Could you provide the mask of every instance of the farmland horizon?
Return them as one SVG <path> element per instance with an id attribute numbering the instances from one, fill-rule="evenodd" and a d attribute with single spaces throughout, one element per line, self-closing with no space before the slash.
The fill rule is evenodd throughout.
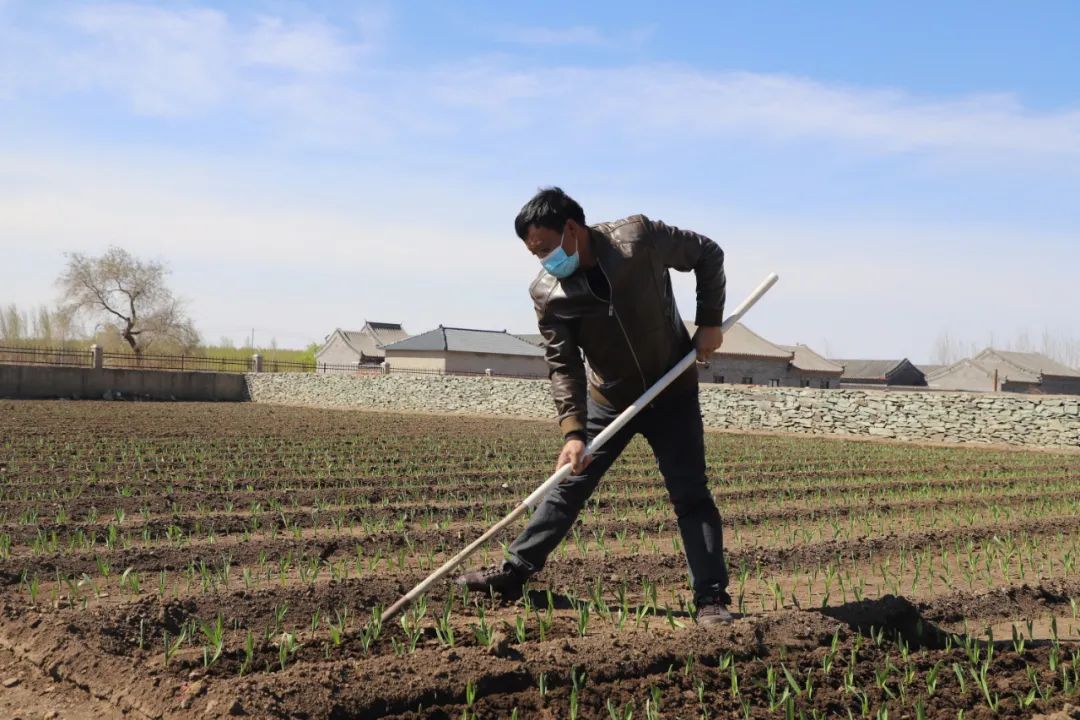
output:
<path id="1" fill-rule="evenodd" d="M 128 346 L 119 335 L 119 329 L 98 323 L 93 332 L 88 330 L 87 313 L 80 311 L 73 315 L 63 300 L 51 307 L 43 304 L 30 309 L 0 299 L 0 345 L 50 347 L 89 347 L 92 343 L 104 344 L 107 351 L 126 350 Z M 1039 352 L 1065 365 L 1080 367 L 1080 339 L 1054 334 L 1044 327 L 1040 334 L 1026 327 L 1018 330 L 1012 337 L 1003 337 L 990 330 L 983 341 L 944 331 L 934 338 L 931 350 L 922 356 L 912 353 L 904 357 L 917 363 L 950 364 L 975 355 L 983 348 L 1024 352 Z M 222 334 L 216 340 L 200 335 L 197 343 L 178 345 L 167 338 L 165 354 L 191 352 L 216 357 L 242 358 L 258 352 L 265 357 L 310 363 L 314 362 L 315 354 L 336 330 L 356 331 L 361 327 L 359 323 L 331 328 L 319 339 L 305 342 L 302 347 L 282 347 L 274 328 L 253 326 L 238 339 Z M 536 327 L 519 330 L 478 325 L 440 322 L 438 327 L 471 328 L 506 332 L 520 336 L 536 335 Z M 814 348 L 829 358 L 839 357 L 826 337 Z M 166 268 L 164 287 L 171 292 L 167 278 L 171 272 L 167 261 L 159 259 L 150 262 Z M 799 341 L 779 340 L 778 345 L 809 344 Z M 683 312 L 686 317 L 693 317 L 694 310 L 692 305 Z M 186 313 L 187 299 L 180 298 L 182 314 Z M 110 251 L 127 251 L 112 245 Z M 429 331 L 425 329 L 409 333 L 414 335 Z M 866 356 L 859 353 L 845 353 L 849 356 Z M 136 262 L 145 263 L 144 258 L 134 258 Z M 72 254 L 63 253 L 70 263 Z M 59 337 L 52 333 L 60 330 Z"/>
<path id="2" fill-rule="evenodd" d="M 949 364 L 975 355 L 984 348 L 1023 352 L 1038 352 L 1067 365 L 1080 368 L 1080 337 L 1059 336 L 1044 328 L 1038 333 L 1025 326 L 1010 336 L 996 334 L 991 329 L 983 339 L 955 335 L 944 330 L 933 339 L 931 347 L 921 354 L 913 353 L 903 356 L 917 364 Z M 188 350 L 215 357 L 244 358 L 257 352 L 268 358 L 310 363 L 314 361 L 314 354 L 336 330 L 358 331 L 365 320 L 384 321 L 381 316 L 360 320 L 352 325 L 329 328 L 322 337 L 292 346 L 279 344 L 278 335 L 272 327 L 251 327 L 239 337 L 224 335 L 215 338 L 201 337 L 200 342 Z M 0 345 L 52 347 L 61 344 L 67 347 L 89 347 L 96 339 L 82 327 L 61 343 L 52 338 L 36 337 L 33 333 L 38 314 L 60 312 L 46 305 L 28 308 L 5 302 L 0 297 L 0 312 L 19 317 L 17 323 L 22 329 L 31 328 L 24 336 L 16 339 L 6 338 L 2 330 L 5 318 L 0 318 Z M 443 322 L 440 326 L 502 331 L 521 337 L 538 334 L 535 326 L 517 330 L 473 324 L 459 324 Z M 818 344 L 774 338 L 766 338 L 780 345 L 806 344 L 829 358 L 839 357 L 826 337 Z M 122 350 L 127 348 L 117 336 L 106 340 L 106 347 Z M 413 332 L 407 319 L 401 323 L 412 336 L 435 328 L 426 328 Z M 852 352 L 848 356 L 868 357 L 865 353 Z M 693 317 L 691 308 L 684 313 L 684 317 Z M 742 321 L 744 325 L 753 326 L 753 322 Z"/>

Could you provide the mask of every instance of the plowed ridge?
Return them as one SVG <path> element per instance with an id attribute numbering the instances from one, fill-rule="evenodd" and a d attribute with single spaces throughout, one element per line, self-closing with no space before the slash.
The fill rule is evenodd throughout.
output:
<path id="1" fill-rule="evenodd" d="M 959 717 L 1028 717 L 1077 703 L 1080 662 L 1080 455 L 899 445 L 809 438 L 709 434 L 706 445 L 714 493 L 724 517 L 735 623 L 721 628 L 697 627 L 677 527 L 647 445 L 633 442 L 524 598 L 514 604 L 437 587 L 394 624 L 378 626 L 378 612 L 509 510 L 550 472 L 559 441 L 549 423 L 241 405 L 0 402 L 0 651 L 69 689 L 132 717 L 610 717 Z M 474 559 L 477 564 L 502 558 L 498 541 Z"/>

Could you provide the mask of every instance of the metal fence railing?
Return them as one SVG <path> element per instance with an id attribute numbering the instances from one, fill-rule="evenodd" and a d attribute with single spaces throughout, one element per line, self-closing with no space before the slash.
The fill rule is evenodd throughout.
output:
<path id="1" fill-rule="evenodd" d="M 246 358 L 227 358 L 186 355 L 136 355 L 132 353 L 102 353 L 103 367 L 121 369 L 143 369 L 245 373 L 250 372 L 279 373 L 297 372 L 304 373 L 324 372 L 333 373 L 356 373 L 361 369 L 356 365 L 336 365 L 272 359 L 261 357 L 257 362 L 254 356 Z"/>
<path id="2" fill-rule="evenodd" d="M 0 346 L 0 363 L 9 364 L 38 365 L 47 365 L 89 367 L 92 362 L 92 356 L 90 350 L 85 350 L 65 348 L 17 347 L 6 347 Z"/>
<path id="3" fill-rule="evenodd" d="M 109 369 L 132 369 L 245 373 L 256 371 L 255 357 L 217 357 L 197 355 L 137 354 L 130 352 L 100 352 L 100 366 Z M 0 364 L 44 365 L 88 367 L 94 367 L 94 351 L 90 349 L 48 348 L 25 346 L 0 346 Z M 260 358 L 261 372 L 314 372 L 318 369 L 315 363 L 308 363 Z M 357 366 L 323 365 L 317 370 L 327 372 L 356 372 Z"/>
<path id="4" fill-rule="evenodd" d="M 137 354 L 129 352 L 98 352 L 101 368 L 113 369 L 189 371 L 240 373 L 254 372 L 275 373 L 338 373 L 370 376 L 386 374 L 418 376 L 444 376 L 485 377 L 523 379 L 544 379 L 537 375 L 490 372 L 450 371 L 439 369 L 411 369 L 373 365 L 312 363 L 264 358 L 230 358 L 193 355 Z M 87 349 L 0 346 L 0 364 L 44 365 L 86 367 L 94 367 L 95 351 Z"/>
<path id="5" fill-rule="evenodd" d="M 103 368 L 120 369 L 168 370 L 185 371 L 236 372 L 240 373 L 248 372 L 254 369 L 252 359 L 218 358 L 184 355 L 156 355 L 109 352 L 103 352 L 102 357 Z"/>
<path id="6" fill-rule="evenodd" d="M 366 364 L 362 365 L 340 364 L 329 364 L 320 362 L 315 364 L 314 372 L 321 373 L 345 373 L 368 376 L 375 375 L 384 374 L 384 370 L 381 366 Z M 294 372 L 299 371 L 304 372 L 311 371 L 311 367 L 304 370 L 283 368 L 281 372 Z"/>

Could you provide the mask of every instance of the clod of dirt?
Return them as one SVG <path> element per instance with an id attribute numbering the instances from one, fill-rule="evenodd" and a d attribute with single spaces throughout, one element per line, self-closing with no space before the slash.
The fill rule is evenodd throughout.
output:
<path id="1" fill-rule="evenodd" d="M 496 631 L 492 637 L 492 643 L 488 649 L 489 654 L 495 657 L 505 657 L 510 654 L 510 644 L 509 639 L 506 634 L 500 631 Z"/>
<path id="2" fill-rule="evenodd" d="M 21 678 L 17 677 L 10 677 L 5 679 L 2 683 L 3 687 L 9 688 L 14 687 L 21 683 Z"/>
<path id="3" fill-rule="evenodd" d="M 338 549 L 338 544 L 335 542 L 331 542 L 320 552 L 319 559 L 324 562 L 335 553 Z"/>
<path id="4" fill-rule="evenodd" d="M 196 606 L 194 602 L 190 600 L 183 601 L 177 600 L 172 600 L 162 605 L 159 611 L 158 618 L 158 622 L 162 625 L 164 629 L 175 635 L 180 632 L 183 625 L 186 621 L 196 610 Z"/>

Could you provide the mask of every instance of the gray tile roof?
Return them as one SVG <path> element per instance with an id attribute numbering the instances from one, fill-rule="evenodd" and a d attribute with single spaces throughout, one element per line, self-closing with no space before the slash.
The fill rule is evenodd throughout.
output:
<path id="1" fill-rule="evenodd" d="M 531 344 L 541 347 L 545 347 L 545 342 L 543 336 L 538 333 L 519 333 L 515 336 Z"/>
<path id="2" fill-rule="evenodd" d="M 988 348 L 971 359 L 981 364 L 987 360 L 993 355 L 1023 371 L 1039 382 L 1039 375 L 1046 375 L 1060 377 L 1080 378 L 1080 371 L 1069 367 L 1050 358 L 1040 353 L 1032 352 L 1024 352 L 1004 351 Z"/>
<path id="3" fill-rule="evenodd" d="M 842 380 L 860 379 L 885 380 L 887 376 L 903 363 L 904 359 L 888 360 L 862 359 L 829 359 L 834 363 L 843 366 L 844 370 Z"/>
<path id="4" fill-rule="evenodd" d="M 778 346 L 794 355 L 791 363 L 796 369 L 809 372 L 819 372 L 840 374 L 844 371 L 842 366 L 828 360 L 805 345 L 799 344 L 794 346 L 782 345 Z"/>
<path id="5" fill-rule="evenodd" d="M 1028 352 L 1002 351 L 991 348 L 987 348 L 971 358 L 963 359 L 949 366 L 944 367 L 927 374 L 935 380 L 947 375 L 964 366 L 973 367 L 989 376 L 997 372 L 999 383 L 1007 381 L 1037 384 L 1043 381 L 1044 376 L 1071 378 L 1080 378 L 1080 370 L 1073 369 L 1040 353 Z"/>
<path id="6" fill-rule="evenodd" d="M 968 358 L 964 358 L 949 365 L 920 365 L 919 368 L 924 371 L 929 385 L 933 383 L 969 368 L 991 379 L 993 375 L 993 368 L 989 368 L 974 361 Z"/>
<path id="7" fill-rule="evenodd" d="M 381 347 L 405 339 L 409 336 L 400 323 L 391 323 L 367 321 L 364 326 L 376 340 L 377 344 Z"/>
<path id="8" fill-rule="evenodd" d="M 375 339 L 369 335 L 361 331 L 353 331 L 339 330 L 340 333 L 349 347 L 359 354 L 370 356 L 378 356 L 382 354 Z"/>
<path id="9" fill-rule="evenodd" d="M 770 342 L 752 331 L 741 323 L 736 323 L 728 332 L 724 333 L 723 343 L 715 355 L 724 356 L 741 356 L 761 358 L 771 358 L 787 360 L 791 359 L 793 353 Z M 697 327 L 688 321 L 683 321 L 692 337 Z"/>
<path id="10" fill-rule="evenodd" d="M 544 356 L 544 350 L 508 332 L 439 326 L 435 329 L 386 346 L 387 352 L 416 351 L 438 351 L 461 352 L 538 357 Z"/>
<path id="11" fill-rule="evenodd" d="M 383 348 L 388 344 L 402 340 L 409 336 L 400 323 L 390 323 L 365 321 L 363 329 L 355 331 L 338 329 L 334 331 L 340 333 L 347 345 L 357 353 L 370 357 L 380 357 L 384 355 Z"/>

